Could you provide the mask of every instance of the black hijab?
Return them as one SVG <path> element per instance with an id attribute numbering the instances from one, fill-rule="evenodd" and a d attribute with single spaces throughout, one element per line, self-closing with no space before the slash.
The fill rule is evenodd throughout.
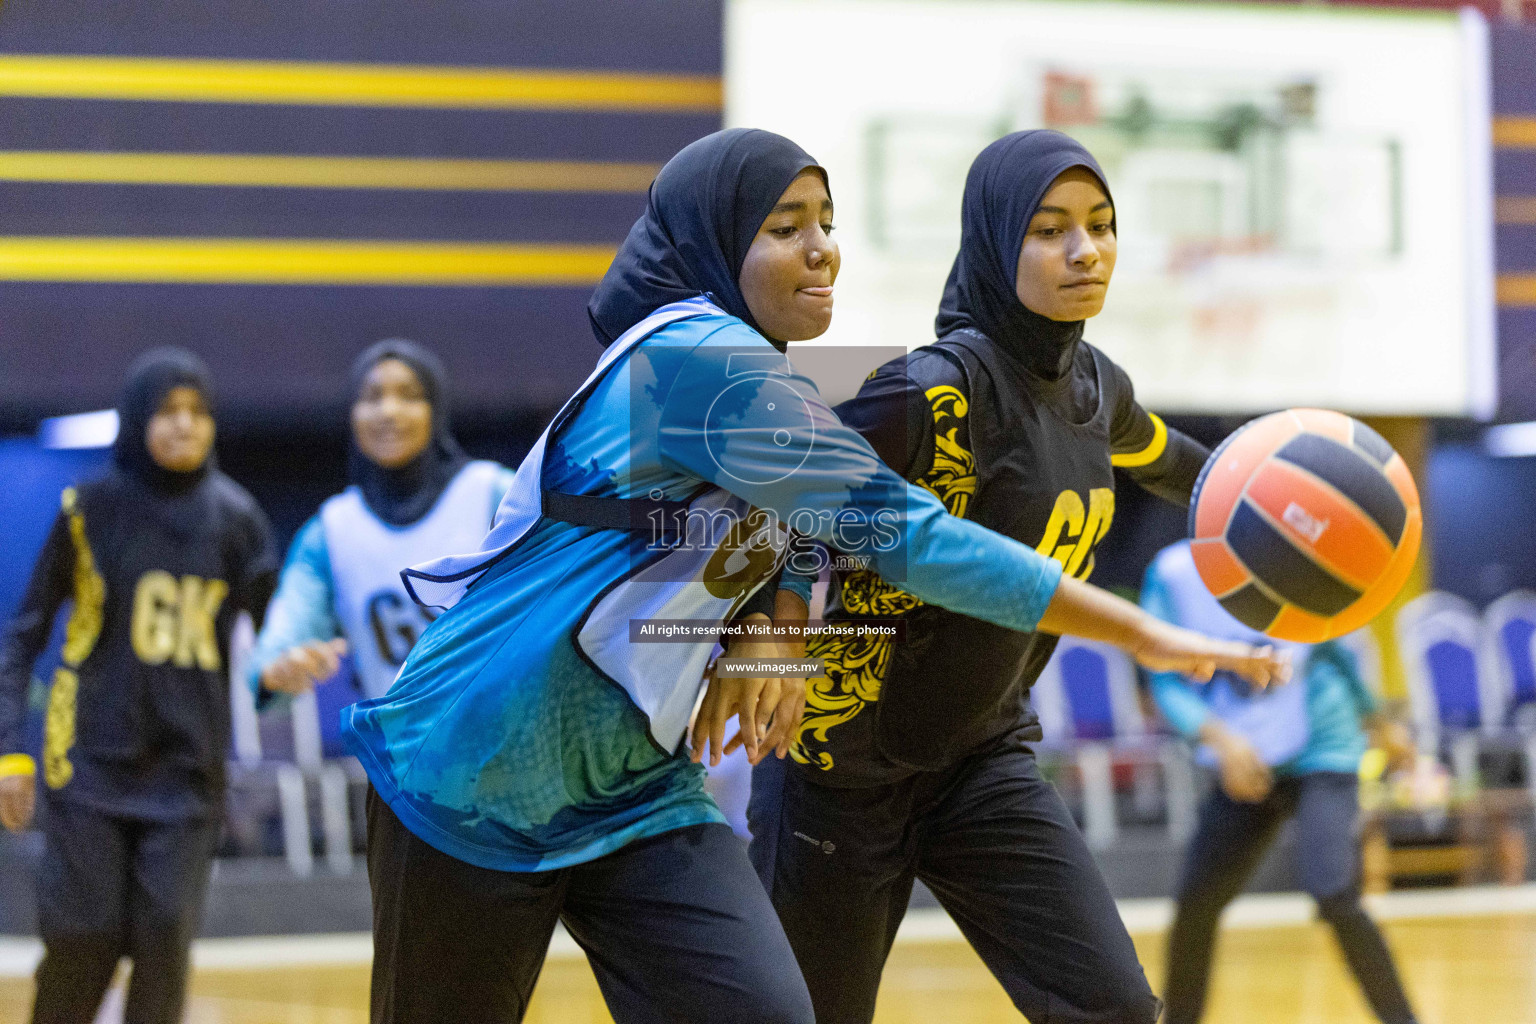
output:
<path id="1" fill-rule="evenodd" d="M 987 146 L 975 159 L 967 176 L 963 198 L 961 243 L 941 301 L 935 329 L 939 337 L 965 326 L 979 331 L 1020 358 L 1031 373 L 1046 380 L 1059 380 L 1071 369 L 1084 322 L 1058 322 L 1036 313 L 1020 303 L 1015 288 L 1019 255 L 1029 223 L 1055 179 L 1070 168 L 1084 167 L 1097 177 L 1106 196 L 1110 196 L 1105 175 L 1092 155 L 1071 137 L 1051 129 L 1015 132 Z"/>
<path id="2" fill-rule="evenodd" d="M 146 432 L 150 421 L 172 389 L 184 386 L 196 389 L 211 412 L 213 404 L 211 374 L 205 363 L 193 353 L 177 347 L 162 347 L 143 353 L 130 367 L 117 406 L 119 426 L 113 449 L 113 461 L 122 474 L 156 494 L 173 497 L 189 492 L 205 479 L 214 464 L 212 451 L 199 468 L 189 472 L 176 472 L 161 467 L 153 458 L 147 446 Z"/>
<path id="3" fill-rule="evenodd" d="M 431 437 L 423 451 L 410 464 L 394 469 L 386 469 L 365 456 L 353 437 L 348 446 L 348 474 L 350 482 L 358 486 L 369 509 L 384 522 L 397 527 L 408 526 L 427 514 L 468 459 L 449 430 L 447 373 L 438 356 L 416 343 L 402 339 L 387 339 L 371 345 L 355 359 L 351 372 L 352 402 L 358 401 L 368 373 L 384 359 L 397 359 L 412 368 L 432 409 Z"/>
<path id="4" fill-rule="evenodd" d="M 665 305 L 705 294 L 720 308 L 758 329 L 737 284 L 741 268 L 756 233 L 786 188 L 803 170 L 814 169 L 826 179 L 826 172 L 796 144 L 778 135 L 758 129 L 733 128 L 713 133 L 685 147 L 664 166 L 650 188 L 646 210 L 633 227 L 588 304 L 589 316 L 599 342 L 606 346 L 652 312 Z"/>

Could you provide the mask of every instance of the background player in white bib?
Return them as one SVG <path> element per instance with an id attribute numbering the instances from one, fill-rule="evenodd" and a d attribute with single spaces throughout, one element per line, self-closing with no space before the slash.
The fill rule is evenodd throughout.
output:
<path id="1" fill-rule="evenodd" d="M 1345 960 L 1376 1017 L 1387 1024 L 1414 1024 L 1415 1017 L 1386 941 L 1361 904 L 1358 771 L 1371 729 L 1373 745 L 1400 763 L 1412 763 L 1414 748 L 1404 727 L 1385 716 L 1360 674 L 1354 656 L 1337 640 L 1314 646 L 1294 645 L 1299 678 L 1295 684 L 1261 694 L 1223 672 L 1204 685 L 1174 673 L 1152 673 L 1151 690 L 1166 720 L 1185 738 L 1202 743 L 1201 760 L 1216 770 L 1218 782 L 1201 807 L 1198 827 L 1186 851 L 1173 926 L 1168 937 L 1165 1024 L 1195 1024 L 1203 1018 L 1220 914 L 1246 883 L 1287 819 L 1296 820 L 1295 868 L 1301 885 L 1316 902 L 1319 917 L 1331 926 Z M 1249 642 L 1258 634 L 1228 614 L 1199 578 L 1187 540 L 1163 549 L 1149 567 L 1142 590 L 1141 605 L 1161 619 L 1211 635 Z"/>
<path id="2" fill-rule="evenodd" d="M 295 535 L 253 659 L 251 686 L 271 692 L 300 693 L 337 672 L 341 655 L 351 652 L 356 684 L 364 697 L 382 696 L 429 620 L 405 591 L 398 573 L 405 566 L 475 545 L 484 535 L 513 475 L 497 462 L 469 460 L 449 431 L 446 369 L 433 353 L 410 341 L 391 338 L 368 347 L 354 363 L 347 489 L 327 500 Z"/>

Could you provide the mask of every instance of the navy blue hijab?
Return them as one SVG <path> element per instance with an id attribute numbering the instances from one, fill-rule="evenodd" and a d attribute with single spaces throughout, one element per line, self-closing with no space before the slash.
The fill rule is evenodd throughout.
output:
<path id="1" fill-rule="evenodd" d="M 737 283 L 748 249 L 762 224 L 788 186 L 803 171 L 814 168 L 826 180 L 826 172 L 798 145 L 779 135 L 759 129 L 734 128 L 720 131 L 691 143 L 666 163 L 650 188 L 646 210 L 633 227 L 588 304 L 589 317 L 599 342 L 607 347 L 631 327 L 662 306 L 704 294 L 725 311 L 758 330 Z"/>
<path id="2" fill-rule="evenodd" d="M 413 370 L 431 407 L 431 435 L 426 447 L 410 464 L 390 470 L 370 460 L 358 446 L 354 435 L 348 445 L 348 474 L 350 482 L 358 486 L 369 509 L 384 522 L 395 527 L 409 526 L 431 511 L 443 491 L 468 460 L 450 430 L 448 397 L 448 376 L 444 365 L 433 352 L 410 340 L 395 338 L 373 343 L 356 358 L 351 371 L 352 401 L 360 399 L 366 378 L 375 365 L 387 359 L 397 359 Z"/>
<path id="3" fill-rule="evenodd" d="M 184 386 L 198 390 L 210 411 L 214 407 L 211 374 L 206 364 L 192 352 L 176 347 L 162 347 L 145 352 L 131 364 L 117 406 L 119 427 L 113 448 L 113 460 L 119 470 L 155 493 L 170 496 L 187 493 L 205 478 L 214 462 L 212 451 L 201 466 L 191 472 L 176 472 L 161 467 L 150 454 L 146 438 L 148 424 L 172 389 Z"/>
<path id="4" fill-rule="evenodd" d="M 1015 290 L 1019 256 L 1028 225 L 1055 179 L 1070 168 L 1081 167 L 1096 175 L 1106 196 L 1110 196 L 1104 172 L 1086 148 L 1065 134 L 1050 129 L 1015 132 L 987 146 L 974 161 L 967 176 L 962 208 L 962 233 L 959 251 L 948 279 L 935 325 L 939 337 L 961 328 L 974 328 L 1019 357 L 1034 375 L 1049 380 L 1061 379 L 1071 368 L 1084 322 L 1056 322 L 1023 306 Z"/>

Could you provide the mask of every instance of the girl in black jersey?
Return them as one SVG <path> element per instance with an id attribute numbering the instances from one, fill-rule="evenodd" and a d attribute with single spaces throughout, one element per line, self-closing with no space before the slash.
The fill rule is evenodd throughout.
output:
<path id="1" fill-rule="evenodd" d="M 202 361 L 180 349 L 161 349 L 146 354 L 132 367 L 118 407 L 120 425 L 112 466 L 103 476 L 63 492 L 61 511 L 37 561 L 24 600 L 0 647 L 0 823 L 17 832 L 30 824 L 38 781 L 42 785 L 45 847 L 37 872 L 39 928 L 46 952 L 37 969 L 33 1024 L 90 1024 L 122 956 L 134 962 L 124 1018 L 134 1024 L 170 1024 L 181 1019 L 190 944 L 196 932 L 222 815 L 230 716 L 227 664 L 232 623 L 241 609 L 260 619 L 275 582 L 277 563 L 267 520 L 248 493 L 213 466 L 210 376 Z M 73 601 L 60 668 L 52 676 L 40 767 L 22 749 L 22 729 L 32 665 L 47 645 L 56 612 L 67 599 Z"/>
<path id="2" fill-rule="evenodd" d="M 1160 1013 L 1114 903 L 1067 809 L 1039 772 L 1030 746 L 1041 734 L 1027 692 L 1054 650 L 1056 636 L 1010 632 L 920 601 L 865 571 L 834 572 L 828 619 L 899 615 L 907 620 L 905 640 L 812 639 L 806 656 L 825 660 L 826 675 L 809 681 L 807 709 L 792 760 L 758 765 L 750 811 L 754 860 L 788 934 L 823 1024 L 870 1021 L 883 966 L 917 877 L 933 891 L 1025 1015 L 1033 1021 L 1151 1023 Z M 1062 562 L 1065 574 L 1085 580 L 1114 514 L 1114 467 L 1122 467 L 1152 492 L 1185 505 L 1208 452 L 1138 406 L 1127 374 L 1083 339 L 1083 322 L 1101 309 L 1115 262 L 1115 215 L 1105 177 L 1089 152 L 1060 132 L 1034 131 L 1013 134 L 984 149 L 969 171 L 963 203 L 961 244 L 936 321 L 939 341 L 879 369 L 837 413 L 865 436 L 891 466 L 938 496 L 953 514 L 981 523 Z M 787 578 L 781 585 L 808 595 L 807 580 Z"/>

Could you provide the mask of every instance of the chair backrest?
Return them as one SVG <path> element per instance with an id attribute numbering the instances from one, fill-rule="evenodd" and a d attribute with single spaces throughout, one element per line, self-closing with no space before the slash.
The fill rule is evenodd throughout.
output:
<path id="1" fill-rule="evenodd" d="M 1407 603 L 1397 614 L 1395 627 L 1409 685 L 1410 701 L 1417 726 L 1433 735 L 1442 731 L 1491 730 L 1499 727 L 1497 685 L 1486 659 L 1481 618 L 1468 601 L 1444 592 L 1428 592 Z"/>
<path id="2" fill-rule="evenodd" d="M 1524 705 L 1536 704 L 1536 591 L 1516 590 L 1501 597 L 1488 606 L 1483 616 L 1485 653 L 1488 662 L 1496 673 L 1500 691 L 1502 718 L 1507 721 Z"/>
<path id="3" fill-rule="evenodd" d="M 252 766 L 262 761 L 263 747 L 259 719 L 254 697 L 246 678 L 256 639 L 253 623 L 249 613 L 241 612 L 235 619 L 230 639 L 229 680 L 231 703 L 232 753 L 235 760 L 246 766 Z"/>
<path id="4" fill-rule="evenodd" d="M 365 698 L 357 685 L 351 659 L 344 656 L 337 672 L 315 686 L 313 690 L 292 700 L 289 711 L 292 723 L 295 760 L 304 767 L 317 767 L 323 760 L 349 756 L 340 732 L 341 710 Z"/>
<path id="5" fill-rule="evenodd" d="M 260 749 L 263 760 L 268 762 L 293 763 L 299 760 L 292 715 L 293 711 L 291 701 L 284 700 L 269 707 L 261 713 L 258 724 Z"/>
<path id="6" fill-rule="evenodd" d="M 1064 636 L 1031 695 L 1048 741 L 1124 739 L 1145 736 L 1147 728 L 1137 695 L 1135 668 L 1129 658 L 1116 647 Z"/>

